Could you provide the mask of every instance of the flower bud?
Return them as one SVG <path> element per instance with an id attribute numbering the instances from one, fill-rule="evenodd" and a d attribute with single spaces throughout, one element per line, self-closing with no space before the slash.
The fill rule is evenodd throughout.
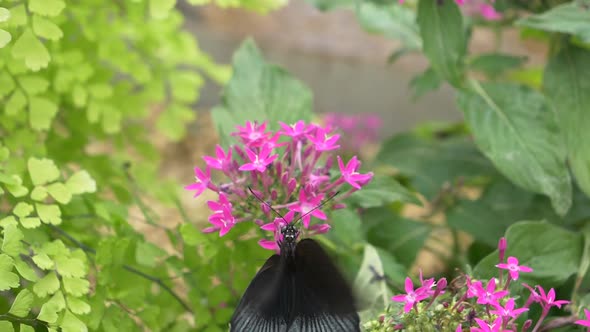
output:
<path id="1" fill-rule="evenodd" d="M 505 237 L 501 237 L 498 243 L 499 257 L 500 264 L 501 263 L 504 261 L 504 260 L 507 243 Z"/>

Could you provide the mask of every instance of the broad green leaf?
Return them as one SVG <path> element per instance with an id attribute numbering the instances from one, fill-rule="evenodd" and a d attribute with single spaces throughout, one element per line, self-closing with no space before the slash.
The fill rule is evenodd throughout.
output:
<path id="1" fill-rule="evenodd" d="M 56 114 L 58 110 L 58 106 L 52 101 L 46 98 L 42 97 L 32 97 L 29 101 L 29 115 L 31 127 L 36 130 L 46 130 L 50 129 L 52 121 Z"/>
<path id="2" fill-rule="evenodd" d="M 388 209 L 389 208 L 375 208 L 366 210 L 362 215 L 364 228 L 368 242 L 373 245 L 384 249 L 394 255 L 397 260 L 405 266 L 408 267 L 412 265 L 418 252 L 423 246 L 431 231 L 431 227 L 428 224 L 414 220 L 400 217 Z"/>
<path id="3" fill-rule="evenodd" d="M 9 256 L 3 253 L 0 256 L 0 291 L 5 291 L 14 288 L 19 287 L 20 283 L 20 280 L 18 275 L 12 272 L 14 265 L 14 260 Z"/>
<path id="4" fill-rule="evenodd" d="M 32 26 L 34 33 L 38 36 L 49 40 L 56 41 L 63 37 L 63 33 L 61 29 L 57 25 L 51 21 L 45 18 L 35 15 L 32 18 Z"/>
<path id="5" fill-rule="evenodd" d="M 58 291 L 46 302 L 54 305 L 54 307 L 57 311 L 61 311 L 65 309 L 66 308 L 66 304 L 64 296 L 62 292 Z"/>
<path id="6" fill-rule="evenodd" d="M 391 177 L 376 175 L 368 185 L 364 186 L 362 190 L 356 192 L 351 195 L 349 200 L 363 208 L 369 208 L 382 206 L 394 202 L 411 203 L 409 204 L 421 205 L 421 203 L 414 194 L 404 187 Z"/>
<path id="7" fill-rule="evenodd" d="M 37 317 L 37 319 L 48 323 L 53 324 L 57 322 L 59 316 L 58 315 L 58 311 L 59 311 L 54 303 L 50 302 L 47 302 L 42 305 L 39 313 Z"/>
<path id="8" fill-rule="evenodd" d="M 205 237 L 193 224 L 185 223 L 180 226 L 180 233 L 185 244 L 190 246 L 194 246 L 204 243 Z"/>
<path id="9" fill-rule="evenodd" d="M 23 278 L 29 281 L 36 282 L 39 278 L 35 271 L 31 267 L 28 263 L 19 258 L 18 257 L 15 261 L 15 265 L 16 269 L 22 278 Z"/>
<path id="10" fill-rule="evenodd" d="M 365 244 L 363 259 L 360 268 L 353 284 L 353 288 L 357 290 L 357 294 L 361 295 L 359 306 L 359 310 L 373 310 L 378 313 L 388 306 L 390 302 L 391 292 L 388 287 L 386 282 L 384 268 L 380 257 L 377 250 L 369 244 Z"/>
<path id="11" fill-rule="evenodd" d="M 24 236 L 21 230 L 17 226 L 13 225 L 9 225 L 4 228 L 3 233 L 4 236 L 1 249 L 5 253 L 13 257 L 19 256 L 22 250 L 23 246 L 21 240 L 23 240 Z"/>
<path id="12" fill-rule="evenodd" d="M 56 269 L 59 274 L 64 277 L 69 277 L 80 278 L 85 276 L 87 271 L 86 270 L 86 266 L 83 261 L 77 258 L 70 257 L 70 258 L 62 256 L 55 257 Z"/>
<path id="13" fill-rule="evenodd" d="M 63 280 L 63 285 L 66 293 L 70 294 L 76 297 L 82 296 L 88 293 L 90 285 L 88 280 L 78 278 L 74 278 L 64 277 Z"/>
<path id="14" fill-rule="evenodd" d="M 163 19 L 167 18 L 170 12 L 174 7 L 176 3 L 176 0 L 149 0 L 149 11 L 151 16 L 156 19 Z"/>
<path id="15" fill-rule="evenodd" d="M 53 269 L 54 267 L 54 263 L 52 259 L 45 253 L 44 252 L 40 252 L 32 257 L 33 262 L 39 267 L 42 269 L 46 270 Z"/>
<path id="16" fill-rule="evenodd" d="M 471 60 L 468 67 L 472 70 L 483 72 L 490 78 L 495 78 L 501 75 L 506 71 L 520 67 L 527 61 L 527 57 L 498 53 L 488 53 L 479 55 Z"/>
<path id="17" fill-rule="evenodd" d="M 39 75 L 25 75 L 27 76 L 22 76 L 18 78 L 19 85 L 21 86 L 26 93 L 30 96 L 45 92 L 49 86 L 49 81 L 43 77 Z"/>
<path id="18" fill-rule="evenodd" d="M 67 304 L 68 308 L 75 314 L 81 315 L 90 313 L 91 309 L 90 305 L 81 299 L 76 297 L 70 296 L 66 296 Z"/>
<path id="19" fill-rule="evenodd" d="M 422 42 L 414 11 L 407 7 L 394 3 L 387 5 L 383 5 L 372 2 L 363 1 L 358 4 L 356 14 L 360 25 L 367 31 L 371 33 L 376 33 L 395 40 L 401 40 L 405 49 L 410 50 L 420 50 L 422 47 Z"/>
<path id="20" fill-rule="evenodd" d="M 44 16 L 57 16 L 62 12 L 65 7 L 65 2 L 62 0 L 29 0 L 29 10 L 34 13 Z"/>
<path id="21" fill-rule="evenodd" d="M 95 193 L 96 189 L 96 183 L 95 181 L 86 170 L 80 170 L 75 173 L 69 177 L 65 184 L 71 194 Z"/>
<path id="22" fill-rule="evenodd" d="M 5 112 L 6 116 L 12 116 L 16 115 L 21 111 L 22 111 L 27 104 L 27 100 L 26 97 L 23 92 L 19 89 L 14 92 L 11 96 L 6 103 Z"/>
<path id="23" fill-rule="evenodd" d="M 48 204 L 35 203 L 36 210 L 38 215 L 44 223 L 55 225 L 59 225 L 62 221 L 61 216 L 61 211 L 58 205 L 53 204 L 47 205 Z"/>
<path id="24" fill-rule="evenodd" d="M 60 283 L 54 271 L 50 271 L 42 278 L 34 284 L 33 289 L 34 293 L 38 296 L 42 298 L 54 293 L 59 290 Z"/>
<path id="25" fill-rule="evenodd" d="M 516 22 L 517 25 L 546 31 L 568 33 L 578 37 L 586 43 L 590 43 L 590 11 L 582 8 L 574 1 L 557 6 L 541 14 L 531 15 L 521 19 Z"/>
<path id="26" fill-rule="evenodd" d="M 36 186 L 31 193 L 31 199 L 35 200 L 36 201 L 42 201 L 46 199 L 48 195 L 47 190 L 45 187 L 41 186 Z"/>
<path id="27" fill-rule="evenodd" d="M 17 295 L 8 313 L 18 317 L 26 317 L 29 313 L 32 307 L 33 302 L 34 298 L 33 294 L 27 289 L 22 289 Z"/>
<path id="28" fill-rule="evenodd" d="M 0 29 L 0 48 L 2 48 L 6 46 L 12 39 L 12 35 L 8 32 L 2 29 Z"/>
<path id="29" fill-rule="evenodd" d="M 529 266 L 534 269 L 533 273 L 521 273 L 519 279 L 525 282 L 529 281 L 551 285 L 555 287 L 559 286 L 578 271 L 578 266 L 582 256 L 583 238 L 580 234 L 572 232 L 548 223 L 531 221 L 522 221 L 509 227 L 506 233 L 507 245 L 506 257 L 513 256 L 518 258 L 519 264 Z M 497 250 L 481 261 L 474 269 L 474 275 L 481 278 L 488 278 L 497 275 L 497 270 L 495 266 L 498 262 L 498 254 Z"/>
<path id="30" fill-rule="evenodd" d="M 10 18 L 10 11 L 7 9 L 3 7 L 0 7 L 0 23 L 8 21 Z"/>
<path id="31" fill-rule="evenodd" d="M 23 33 L 16 41 L 12 47 L 12 54 L 15 58 L 24 60 L 28 68 L 34 71 L 38 71 L 43 68 L 47 67 L 51 59 L 51 57 L 46 47 L 39 41 L 30 28 L 27 28 Z"/>
<path id="32" fill-rule="evenodd" d="M 282 121 L 289 124 L 302 120 L 307 121 L 311 120 L 312 98 L 311 92 L 306 86 L 278 67 L 265 63 L 259 51 L 252 40 L 246 40 L 233 56 L 233 75 L 223 93 L 223 105 L 212 110 L 213 121 L 222 140 L 224 145 L 229 145 L 230 133 L 235 131 L 235 125 L 244 125 L 246 121 L 257 121 L 261 123 L 268 120 L 270 130 L 280 128 L 278 121 Z"/>
<path id="33" fill-rule="evenodd" d="M 543 84 L 544 92 L 548 95 L 557 114 L 558 122 L 565 139 L 570 167 L 581 189 L 590 197 L 590 151 L 584 143 L 590 141 L 590 93 L 590 51 L 569 45 L 549 61 L 545 72 Z"/>
<path id="34" fill-rule="evenodd" d="M 20 222 L 23 227 L 29 229 L 38 227 L 41 225 L 41 221 L 39 218 L 35 217 L 28 217 L 24 218 L 20 218 Z"/>
<path id="35" fill-rule="evenodd" d="M 27 164 L 29 173 L 32 181 L 34 185 L 42 185 L 47 183 L 52 182 L 58 179 L 60 174 L 58 169 L 53 161 L 49 159 L 45 158 L 40 159 L 36 158 L 29 158 Z"/>
<path id="36" fill-rule="evenodd" d="M 46 186 L 47 192 L 58 202 L 62 204 L 66 204 L 70 202 L 72 195 L 67 187 L 63 183 L 59 182 L 55 182 Z"/>
<path id="37" fill-rule="evenodd" d="M 490 83 L 483 85 L 474 82 L 474 92 L 463 91 L 459 96 L 458 102 L 465 115 L 466 121 L 471 127 L 476 143 L 482 152 L 494 163 L 498 170 L 516 184 L 530 191 L 544 194 L 551 198 L 553 208 L 561 215 L 565 214 L 571 206 L 572 198 L 572 189 L 571 180 L 565 162 L 565 156 L 562 138 L 557 128 L 556 119 L 546 103 L 542 95 L 531 89 L 519 85 Z"/>
<path id="38" fill-rule="evenodd" d="M 33 206 L 27 203 L 23 202 L 19 202 L 14 208 L 12 212 L 17 216 L 22 218 L 28 216 L 33 212 L 34 208 Z"/>
<path id="39" fill-rule="evenodd" d="M 466 42 L 465 33 L 463 25 L 462 15 L 457 5 L 454 1 L 446 1 L 442 2 L 429 0 L 419 0 L 417 20 L 422 38 L 423 44 L 423 52 L 429 59 L 434 70 L 442 77 L 455 86 L 460 86 L 463 79 L 463 58 L 466 51 Z"/>
<path id="40" fill-rule="evenodd" d="M 425 139 L 413 134 L 400 134 L 393 137 L 383 143 L 377 157 L 377 161 L 393 166 L 405 175 L 411 178 L 413 187 L 428 199 L 433 199 L 438 195 L 442 188 L 452 185 L 460 178 L 464 182 L 477 177 L 496 173 L 493 167 L 468 139 L 461 137 L 442 139 Z"/>
<path id="41" fill-rule="evenodd" d="M 430 67 L 422 73 L 415 76 L 410 82 L 410 86 L 413 91 L 413 99 L 415 100 L 421 97 L 428 92 L 433 91 L 438 89 L 442 83 L 441 79 L 435 70 L 431 67 Z"/>
<path id="42" fill-rule="evenodd" d="M 4 332 L 13 332 L 15 331 L 12 322 L 2 320 L 4 321 L 0 321 L 0 330 Z"/>
<path id="43" fill-rule="evenodd" d="M 342 244 L 344 248 L 352 249 L 365 241 L 364 240 L 361 230 L 361 221 L 357 213 L 356 213 L 350 209 L 341 209 L 331 212 L 330 219 L 332 222 L 331 226 L 333 227 L 328 234 L 330 238 Z"/>

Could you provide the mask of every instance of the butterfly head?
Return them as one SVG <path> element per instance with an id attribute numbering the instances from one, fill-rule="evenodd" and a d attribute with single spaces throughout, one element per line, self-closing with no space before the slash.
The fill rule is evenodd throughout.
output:
<path id="1" fill-rule="evenodd" d="M 279 244 L 282 253 L 289 255 L 294 253 L 297 241 L 299 235 L 299 231 L 293 223 L 289 223 L 281 229 L 282 239 Z"/>

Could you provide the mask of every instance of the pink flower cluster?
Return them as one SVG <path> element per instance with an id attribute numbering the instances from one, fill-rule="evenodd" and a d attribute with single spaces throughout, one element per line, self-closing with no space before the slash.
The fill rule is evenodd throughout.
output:
<path id="1" fill-rule="evenodd" d="M 494 0 L 453 0 L 460 6 L 462 6 L 466 13 L 471 16 L 480 15 L 486 20 L 491 21 L 502 19 L 502 15 L 498 12 L 497 12 L 492 4 L 496 1 Z M 404 3 L 405 0 L 399 0 L 399 4 Z"/>
<path id="2" fill-rule="evenodd" d="M 334 159 L 333 152 L 339 149 L 340 136 L 321 126 L 298 121 L 294 124 L 279 123 L 282 129 L 278 131 L 268 131 L 266 123 L 247 122 L 244 127 L 237 125 L 237 131 L 232 134 L 241 142 L 226 149 L 217 145 L 215 156 L 203 156 L 206 165 L 204 169 L 194 167 L 196 182 L 185 187 L 197 197 L 205 191 L 210 190 L 218 194 L 218 200 L 206 203 L 212 212 L 209 218 L 210 226 L 202 231 L 207 232 L 219 232 L 219 236 L 225 236 L 238 222 L 253 221 L 263 230 L 273 232 L 273 240 L 261 239 L 258 244 L 267 249 L 278 250 L 277 241 L 281 240 L 280 230 L 288 223 L 294 222 L 301 218 L 304 230 L 312 234 L 325 233 L 330 229 L 325 211 L 345 207 L 342 201 L 353 193 L 369 183 L 373 176 L 371 172 L 363 174 L 359 173 L 361 163 L 355 155 L 346 163 L 337 155 L 338 170 L 333 169 Z M 337 196 L 326 205 L 316 209 L 324 199 L 344 190 L 345 192 Z M 211 170 L 216 170 L 221 176 L 220 181 L 214 181 L 211 176 Z M 252 204 L 254 194 L 268 204 Z M 275 219 L 272 209 L 285 216 Z M 266 223 L 262 220 L 274 220 L 270 223 Z M 317 219 L 321 223 L 313 223 Z"/>
<path id="3" fill-rule="evenodd" d="M 332 113 L 325 113 L 323 117 L 325 125 L 329 128 L 332 128 L 342 133 L 340 144 L 343 150 L 354 153 L 360 153 L 361 150 L 369 144 L 377 142 L 379 137 L 378 135 L 382 125 L 381 118 L 376 114 L 354 114 Z"/>
<path id="4" fill-rule="evenodd" d="M 503 237 L 498 243 L 500 263 L 496 265 L 500 273 L 499 278 L 492 278 L 486 282 L 479 281 L 466 276 L 465 291 L 459 295 L 451 309 L 461 313 L 467 308 L 471 308 L 469 313 L 470 317 L 456 327 L 456 332 L 461 332 L 468 327 L 470 332 L 501 332 L 518 331 L 516 320 L 521 314 L 529 310 L 530 306 L 535 303 L 541 306 L 542 313 L 532 330 L 534 332 L 538 330 L 552 307 L 562 307 L 570 302 L 565 300 L 556 300 L 553 287 L 547 292 L 540 286 L 531 287 L 523 282 L 522 286 L 530 290 L 530 295 L 523 307 L 516 309 L 515 298 L 510 296 L 509 287 L 510 283 L 519 279 L 519 274 L 533 272 L 529 266 L 520 265 L 516 257 L 509 257 L 505 263 L 504 258 L 506 248 L 506 241 Z M 421 310 L 426 310 L 438 295 L 443 294 L 443 290 L 446 285 L 444 278 L 438 281 L 436 290 L 431 289 L 435 286 L 434 279 L 424 280 L 420 274 L 420 287 L 415 289 L 410 278 L 406 279 L 405 286 L 406 294 L 392 296 L 393 301 L 404 303 L 404 312 L 408 313 L 413 309 L 417 312 L 419 308 L 418 303 L 430 298 L 429 304 Z M 520 331 L 527 331 L 533 325 L 533 321 L 529 319 L 523 323 Z M 578 320 L 576 324 L 590 326 L 590 317 L 586 320 Z M 509 272 L 505 282 L 502 282 L 504 269 Z M 403 329 L 403 326 L 398 324 L 395 329 Z M 590 311 L 586 311 L 586 315 L 590 315 Z M 438 287 L 441 283 L 445 286 Z"/>

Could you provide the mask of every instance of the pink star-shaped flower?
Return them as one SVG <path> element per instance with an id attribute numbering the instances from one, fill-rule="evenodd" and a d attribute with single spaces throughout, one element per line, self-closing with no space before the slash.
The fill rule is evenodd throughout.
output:
<path id="1" fill-rule="evenodd" d="M 499 317 L 494 320 L 494 322 L 490 323 L 484 320 L 477 318 L 475 318 L 475 320 L 479 326 L 480 327 L 472 327 L 469 332 L 513 332 L 511 331 L 502 329 L 502 324 L 503 322 L 502 317 Z"/>
<path id="2" fill-rule="evenodd" d="M 244 144 L 249 147 L 258 147 L 263 145 L 268 137 L 270 133 L 265 132 L 267 124 L 266 121 L 259 125 L 255 122 L 247 121 L 245 127 L 240 126 L 236 126 L 238 132 L 231 134 L 234 136 L 239 136 Z"/>
<path id="3" fill-rule="evenodd" d="M 561 305 L 564 305 L 570 303 L 569 301 L 565 300 L 555 300 L 555 292 L 553 288 L 550 289 L 549 292 L 545 293 L 545 291 L 541 286 L 537 286 L 538 290 L 539 290 L 541 302 L 546 309 L 548 309 L 553 306 L 558 306 L 556 307 L 561 308 Z"/>
<path id="4" fill-rule="evenodd" d="M 299 212 L 302 216 L 302 221 L 305 228 L 309 228 L 310 221 L 312 216 L 322 220 L 327 220 L 326 214 L 320 209 L 315 209 L 322 201 L 323 195 L 319 195 L 313 197 L 306 194 L 305 190 L 301 190 L 299 194 L 299 200 L 290 206 L 289 209 L 292 211 Z M 314 212 L 309 213 L 312 209 Z"/>
<path id="5" fill-rule="evenodd" d="M 529 273 L 533 271 L 531 267 L 525 266 L 519 266 L 518 264 L 519 262 L 517 258 L 511 256 L 507 259 L 507 263 L 501 263 L 496 265 L 496 267 L 503 269 L 509 270 L 509 274 L 512 280 L 517 280 L 519 277 L 519 272 Z"/>
<path id="6" fill-rule="evenodd" d="M 185 186 L 184 189 L 190 191 L 195 190 L 193 197 L 197 197 L 206 189 L 207 189 L 211 181 L 210 176 L 210 168 L 206 167 L 204 172 L 198 167 L 194 168 L 195 177 L 197 181 L 195 183 Z"/>
<path id="7" fill-rule="evenodd" d="M 336 144 L 338 142 L 340 135 L 337 134 L 330 136 L 328 131 L 320 127 L 316 127 L 315 135 L 307 135 L 307 138 L 313 143 L 316 150 L 319 151 L 328 151 L 337 149 L 341 146 Z"/>
<path id="8" fill-rule="evenodd" d="M 290 125 L 280 122 L 280 126 L 284 129 L 279 134 L 290 137 L 296 140 L 302 139 L 311 131 L 312 127 L 306 125 L 304 121 L 300 120 L 294 124 Z"/>
<path id="9" fill-rule="evenodd" d="M 408 276 L 405 281 L 405 286 L 406 294 L 396 295 L 391 298 L 392 301 L 399 302 L 405 302 L 404 308 L 404 312 L 408 313 L 411 310 L 415 303 L 417 303 L 424 299 L 428 298 L 427 290 L 422 287 L 415 290 L 412 281 Z"/>
<path id="10" fill-rule="evenodd" d="M 218 213 L 214 214 L 209 217 L 209 221 L 215 228 L 219 230 L 219 236 L 221 237 L 225 235 L 235 226 L 236 222 L 235 218 L 232 214 L 231 209 L 227 207 L 224 207 L 222 213 Z"/>
<path id="11" fill-rule="evenodd" d="M 495 309 L 490 311 L 490 313 L 496 315 L 507 318 L 515 318 L 517 317 L 524 312 L 528 311 L 530 309 L 526 308 L 522 308 L 514 309 L 515 303 L 514 299 L 510 298 L 506 303 L 504 307 L 502 307 L 499 303 L 495 303 L 494 305 Z"/>
<path id="12" fill-rule="evenodd" d="M 372 172 L 365 174 L 361 174 L 357 172 L 361 164 L 358 160 L 356 156 L 353 156 L 349 162 L 344 166 L 342 159 L 338 155 L 337 157 L 338 163 L 343 179 L 353 187 L 357 189 L 361 189 L 361 186 L 367 183 L 371 180 L 373 176 Z"/>
<path id="13" fill-rule="evenodd" d="M 228 148 L 228 152 L 226 153 L 221 146 L 217 145 L 215 150 L 216 156 L 215 158 L 210 156 L 204 156 L 203 158 L 208 166 L 213 169 L 223 170 L 228 169 L 231 164 L 232 160 L 232 147 Z"/>
<path id="14" fill-rule="evenodd" d="M 510 292 L 506 291 L 508 290 L 496 291 L 496 282 L 495 278 L 489 279 L 489 281 L 485 289 L 479 285 L 477 292 L 478 292 L 477 297 L 478 295 L 477 304 L 489 304 L 493 305 L 498 302 L 499 299 L 505 296 Z"/>
<path id="15" fill-rule="evenodd" d="M 247 155 L 251 163 L 247 163 L 239 167 L 239 170 L 244 171 L 251 171 L 255 170 L 262 173 L 266 170 L 268 165 L 272 163 L 278 156 L 278 154 L 270 155 L 272 149 L 268 145 L 264 145 L 258 155 L 249 148 L 245 149 Z"/>
<path id="16" fill-rule="evenodd" d="M 590 331 L 590 310 L 584 308 L 584 312 L 586 317 L 586 319 L 580 320 L 578 320 L 574 322 L 575 324 L 583 326 L 588 327 L 588 330 L 586 331 Z"/>
<path id="17" fill-rule="evenodd" d="M 467 298 L 470 298 L 477 297 L 480 289 L 483 289 L 481 281 L 477 281 L 473 282 L 470 277 L 467 277 L 466 281 L 467 285 L 467 290 L 466 294 Z"/>

